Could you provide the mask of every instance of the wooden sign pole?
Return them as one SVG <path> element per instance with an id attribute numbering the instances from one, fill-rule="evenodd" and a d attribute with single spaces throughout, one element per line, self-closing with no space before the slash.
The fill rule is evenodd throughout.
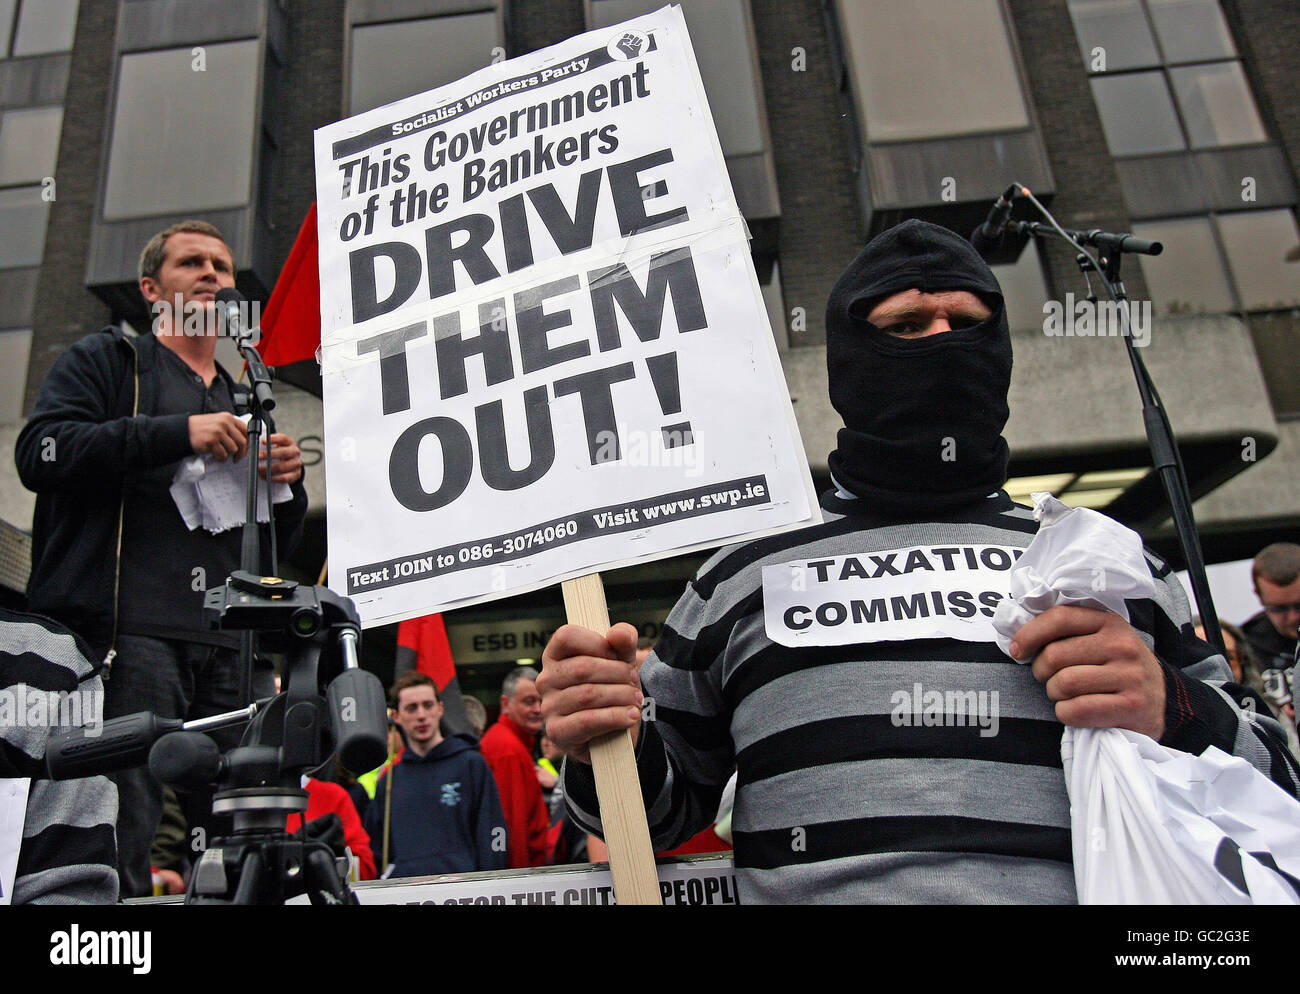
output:
<path id="1" fill-rule="evenodd" d="M 591 742 L 590 750 L 616 901 L 621 905 L 658 905 L 662 903 L 645 810 L 641 795 L 630 732 L 624 731 L 609 734 Z M 604 635 L 611 625 L 600 574 L 591 574 L 561 582 L 568 622 L 587 627 Z"/>
<path id="2" fill-rule="evenodd" d="M 621 905 L 662 905 L 658 877 L 635 762 L 634 751 L 629 731 L 607 735 L 591 742 L 589 747 L 609 857 L 610 869 L 616 900 Z M 567 620 L 604 634 L 611 626 L 600 574 L 589 574 L 562 583 Z M 318 584 L 323 584 L 327 573 L 327 562 L 322 565 Z"/>

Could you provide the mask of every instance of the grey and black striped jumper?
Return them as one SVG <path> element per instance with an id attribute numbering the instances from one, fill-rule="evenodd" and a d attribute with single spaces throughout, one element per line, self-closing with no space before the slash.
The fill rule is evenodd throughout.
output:
<path id="1" fill-rule="evenodd" d="M 859 502 L 828 493 L 822 497 L 823 524 L 721 550 L 703 565 L 668 618 L 662 638 L 640 672 L 655 720 L 643 722 L 636 756 L 655 850 L 676 846 L 712 821 L 723 786 L 734 769 L 739 770 L 733 825 L 738 888 L 743 902 L 975 902 L 1068 903 L 1076 900 L 1071 854 L 1070 815 L 1060 752 L 1062 727 L 1041 683 L 992 644 L 944 638 L 864 642 L 843 646 L 787 648 L 768 639 L 763 621 L 763 566 L 917 546 L 1026 547 L 1038 527 L 1030 511 L 1001 493 L 935 520 L 905 522 L 877 517 Z M 1295 796 L 1300 787 L 1297 770 L 1273 721 L 1237 704 L 1251 693 L 1230 683 L 1225 659 L 1193 635 L 1185 594 L 1168 565 L 1147 554 L 1159 593 L 1154 600 L 1128 601 L 1132 624 L 1163 664 L 1167 699 L 1165 745 L 1197 754 L 1210 744 L 1248 760 Z M 920 683 L 925 689 L 998 692 L 999 725 L 994 736 L 975 726 L 900 727 L 893 719 L 896 695 Z M 599 833 L 598 803 L 589 766 L 568 762 L 564 790 L 578 823 Z"/>
<path id="2" fill-rule="evenodd" d="M 55 724 L 55 720 L 75 715 L 74 709 L 33 709 L 31 703 L 37 695 L 59 698 L 80 694 L 82 702 L 98 696 L 101 721 L 103 687 L 98 668 L 87 661 L 87 646 L 67 628 L 45 617 L 0 609 L 0 732 L 0 778 L 31 778 L 11 903 L 64 905 L 115 903 L 119 896 L 115 827 L 118 805 L 117 789 L 104 775 L 56 782 L 47 778 L 45 757 L 50 734 L 72 726 Z"/>

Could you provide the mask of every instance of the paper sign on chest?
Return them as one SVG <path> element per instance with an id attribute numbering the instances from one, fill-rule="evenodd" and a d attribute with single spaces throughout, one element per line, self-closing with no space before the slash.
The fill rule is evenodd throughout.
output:
<path id="1" fill-rule="evenodd" d="M 669 8 L 478 72 L 456 83 L 323 128 L 316 133 L 330 569 L 331 585 L 354 599 L 367 626 L 490 599 L 598 570 L 806 524 L 818 517 L 811 482 L 738 212 L 680 11 Z"/>
<path id="2" fill-rule="evenodd" d="M 1010 587 L 1010 572 L 1023 549 L 990 545 L 910 546 L 877 552 L 812 559 L 763 567 L 764 629 L 773 641 L 786 646 L 819 646 L 936 638 L 993 643 L 996 635 L 991 619 Z"/>

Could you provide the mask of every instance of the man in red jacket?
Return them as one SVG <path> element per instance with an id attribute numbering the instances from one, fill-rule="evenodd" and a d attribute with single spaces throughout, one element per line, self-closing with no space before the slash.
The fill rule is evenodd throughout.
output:
<path id="1" fill-rule="evenodd" d="M 508 865 L 513 868 L 545 865 L 549 858 L 547 839 L 549 819 L 536 774 L 532 752 L 535 738 L 542 726 L 541 698 L 536 688 L 537 671 L 528 667 L 518 667 L 510 672 L 503 682 L 500 715 L 497 722 L 482 737 L 480 747 L 496 780 L 507 827 Z"/>

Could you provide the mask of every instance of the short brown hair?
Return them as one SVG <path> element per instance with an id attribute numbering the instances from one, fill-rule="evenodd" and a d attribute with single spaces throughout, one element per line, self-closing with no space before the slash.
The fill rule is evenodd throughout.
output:
<path id="1" fill-rule="evenodd" d="M 1256 582 L 1262 577 L 1274 585 L 1286 587 L 1295 582 L 1300 573 L 1300 545 L 1285 542 L 1271 544 L 1259 552 L 1252 563 L 1252 581 Z"/>
<path id="2" fill-rule="evenodd" d="M 400 695 L 403 690 L 420 686 L 428 686 L 432 688 L 436 701 L 441 701 L 441 696 L 435 682 L 426 674 L 417 670 L 410 670 L 400 675 L 394 683 L 390 691 L 390 706 L 397 710 L 400 702 Z"/>
<path id="3" fill-rule="evenodd" d="M 142 250 L 138 266 L 138 279 L 150 278 L 156 280 L 165 257 L 165 243 L 170 236 L 177 233 L 188 232 L 206 235 L 220 240 L 230 252 L 233 264 L 233 253 L 220 230 L 210 223 L 195 219 L 190 219 L 172 225 L 154 235 Z"/>

